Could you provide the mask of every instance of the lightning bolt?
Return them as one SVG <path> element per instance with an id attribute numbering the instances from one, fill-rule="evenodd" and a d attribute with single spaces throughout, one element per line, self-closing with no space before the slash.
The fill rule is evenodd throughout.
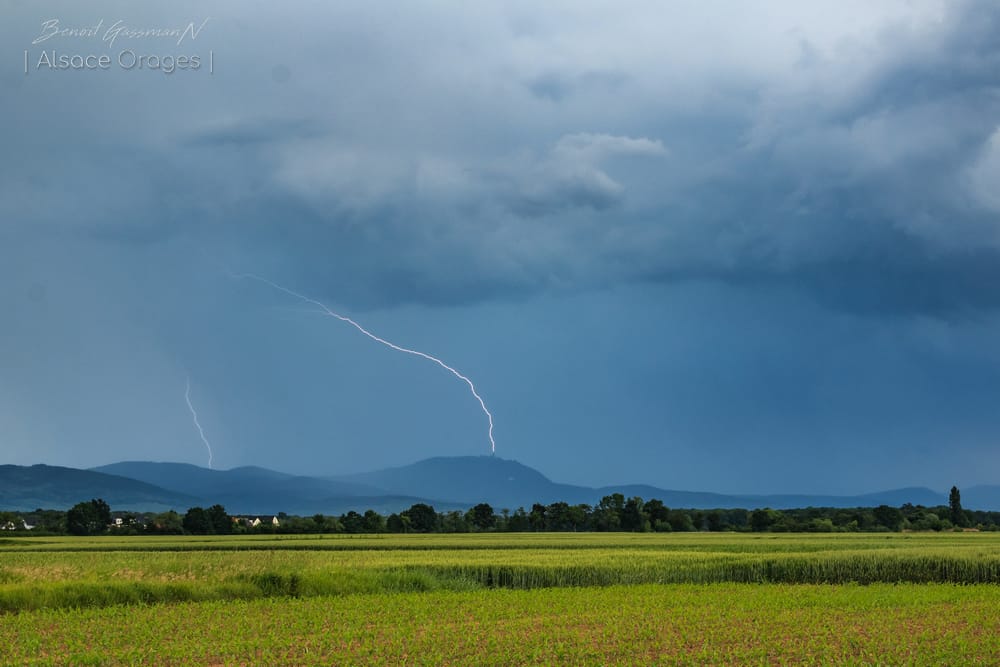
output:
<path id="1" fill-rule="evenodd" d="M 200 437 L 208 452 L 208 468 L 212 469 L 213 454 L 211 446 L 205 435 L 201 425 L 200 425 L 197 413 L 190 399 L 190 378 L 186 378 L 185 399 L 192 416 L 193 422 L 198 432 Z"/>
<path id="2" fill-rule="evenodd" d="M 488 436 L 491 448 L 491 453 L 495 455 L 495 442 L 493 434 L 494 425 L 493 417 L 472 381 L 457 370 L 435 357 L 420 351 L 407 348 L 397 345 L 370 332 L 353 319 L 335 312 L 323 303 L 255 274 L 229 272 L 234 279 L 253 279 L 284 293 L 320 308 L 325 315 L 335 318 L 354 327 L 364 335 L 377 342 L 396 351 L 420 357 L 432 362 L 443 368 L 468 385 L 469 390 L 480 406 L 488 421 Z"/>

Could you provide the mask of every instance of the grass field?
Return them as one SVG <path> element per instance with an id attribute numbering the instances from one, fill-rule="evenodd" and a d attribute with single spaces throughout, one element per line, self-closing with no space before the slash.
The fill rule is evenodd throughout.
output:
<path id="1" fill-rule="evenodd" d="M 0 656 L 2 664 L 515 664 L 521 662 L 578 664 L 693 663 L 853 663 L 999 664 L 1000 652 L 1000 535 L 968 534 L 868 534 L 864 535 L 686 534 L 680 535 L 565 534 L 332 537 L 33 538 L 0 540 L 0 636 L 6 638 Z"/>

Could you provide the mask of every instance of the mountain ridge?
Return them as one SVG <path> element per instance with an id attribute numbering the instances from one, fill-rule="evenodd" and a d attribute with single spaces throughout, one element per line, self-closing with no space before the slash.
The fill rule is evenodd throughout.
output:
<path id="1" fill-rule="evenodd" d="M 243 466 L 225 470 L 214 470 L 190 464 L 163 462 L 127 461 L 95 467 L 91 470 L 125 476 L 206 499 L 205 504 L 222 504 L 232 513 L 247 514 L 271 513 L 281 511 L 293 514 L 340 513 L 354 509 L 363 499 L 370 504 L 365 509 L 388 508 L 392 511 L 399 511 L 417 502 L 427 502 L 426 498 L 412 496 L 358 483 L 290 474 L 255 466 Z M 446 500 L 439 500 L 440 504 L 452 507 Z"/>
<path id="2" fill-rule="evenodd" d="M 140 511 L 162 511 L 199 501 L 198 498 L 134 479 L 96 471 L 41 464 L 29 466 L 6 465 L 0 465 L 0 509 L 19 511 L 30 511 L 41 508 L 50 509 L 67 509 L 79 502 L 99 496 L 117 509 Z"/>
<path id="3" fill-rule="evenodd" d="M 870 507 L 884 504 L 896 507 L 908 503 L 932 506 L 947 504 L 947 495 L 919 486 L 854 495 L 790 494 L 733 494 L 665 489 L 646 484 L 625 484 L 590 487 L 556 482 L 541 472 L 522 463 L 493 456 L 430 457 L 409 464 L 360 473 L 322 477 L 292 474 L 255 466 L 242 466 L 226 470 L 215 470 L 191 464 L 169 462 L 123 461 L 84 470 L 54 466 L 0 466 L 0 509 L 32 510 L 41 507 L 62 509 L 92 497 L 102 497 L 118 510 L 155 511 L 221 504 L 234 514 L 286 513 L 305 515 L 374 509 L 383 513 L 398 512 L 420 501 L 441 510 L 464 509 L 484 501 L 498 509 L 530 508 L 533 503 L 597 504 L 603 496 L 619 493 L 626 497 L 657 498 L 669 507 L 692 509 L 733 508 Z M 978 485 L 963 491 L 963 505 L 971 509 L 1000 510 L 1000 485 Z"/>
<path id="4" fill-rule="evenodd" d="M 428 490 L 443 488 L 451 480 L 447 496 L 467 503 L 488 502 L 492 505 L 512 509 L 521 506 L 528 508 L 535 502 L 545 504 L 562 501 L 572 504 L 584 503 L 594 505 L 604 496 L 617 492 L 627 497 L 659 498 L 669 507 L 698 509 L 729 508 L 755 509 L 761 507 L 784 509 L 813 506 L 840 507 L 914 504 L 933 505 L 947 504 L 947 496 L 923 487 L 910 487 L 856 495 L 768 494 L 728 494 L 712 492 L 663 489 L 652 485 L 624 484 L 591 487 L 554 482 L 542 473 L 519 462 L 492 456 L 467 456 L 463 457 L 432 457 L 407 465 L 337 477 L 338 480 L 353 480 L 419 496 L 427 495 Z M 532 493 L 518 496 L 507 495 L 505 482 L 520 483 L 517 490 Z"/>

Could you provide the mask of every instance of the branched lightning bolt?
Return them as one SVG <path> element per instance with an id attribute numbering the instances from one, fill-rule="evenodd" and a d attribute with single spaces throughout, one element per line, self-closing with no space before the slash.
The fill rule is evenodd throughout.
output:
<path id="1" fill-rule="evenodd" d="M 470 391 L 479 404 L 488 421 L 488 436 L 491 447 L 491 453 L 495 453 L 495 442 L 493 434 L 494 425 L 492 416 L 483 399 L 477 391 L 475 385 L 469 378 L 439 359 L 423 352 L 399 346 L 372 333 L 350 318 L 334 311 L 324 304 L 316 300 L 257 275 L 245 273 L 239 274 L 229 272 L 232 277 L 238 279 L 249 278 L 260 282 L 296 298 L 319 307 L 325 314 L 351 325 L 371 339 L 396 351 L 417 356 L 433 362 L 448 371 L 468 385 Z"/>
<path id="2" fill-rule="evenodd" d="M 198 432 L 200 437 L 208 452 L 208 468 L 212 469 L 213 454 L 211 446 L 200 424 L 197 413 L 190 399 L 190 379 L 186 378 L 185 399 L 192 416 L 193 422 Z"/>

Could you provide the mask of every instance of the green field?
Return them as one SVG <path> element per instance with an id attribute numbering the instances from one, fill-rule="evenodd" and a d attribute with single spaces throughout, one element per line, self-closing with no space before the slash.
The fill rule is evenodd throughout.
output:
<path id="1" fill-rule="evenodd" d="M 971 533 L 798 535 L 796 534 L 576 534 L 241 537 L 20 538 L 0 540 L 0 635 L 7 639 L 0 653 L 2 664 L 515 664 L 520 662 L 580 664 L 691 663 L 859 663 L 998 664 L 1000 654 L 1000 535 Z"/>

